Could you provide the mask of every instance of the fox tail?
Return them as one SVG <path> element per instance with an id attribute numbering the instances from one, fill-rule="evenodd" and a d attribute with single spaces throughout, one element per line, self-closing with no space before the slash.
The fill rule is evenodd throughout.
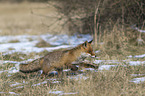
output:
<path id="1" fill-rule="evenodd" d="M 41 59 L 37 59 L 33 61 L 28 64 L 20 64 L 19 67 L 20 68 L 19 71 L 25 73 L 30 73 L 35 72 L 41 70 L 41 64 L 43 63 L 43 59 L 39 60 Z"/>

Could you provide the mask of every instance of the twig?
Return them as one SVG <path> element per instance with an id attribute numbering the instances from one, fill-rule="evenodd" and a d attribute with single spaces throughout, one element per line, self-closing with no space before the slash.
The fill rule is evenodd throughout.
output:
<path id="1" fill-rule="evenodd" d="M 96 17 L 98 13 L 99 7 L 101 0 L 99 0 L 97 7 L 95 11 L 94 18 L 94 42 L 95 40 L 94 44 L 95 42 L 95 47 L 97 47 L 97 32 L 98 34 L 96 27 Z M 97 26 L 98 28 L 98 23 Z"/>

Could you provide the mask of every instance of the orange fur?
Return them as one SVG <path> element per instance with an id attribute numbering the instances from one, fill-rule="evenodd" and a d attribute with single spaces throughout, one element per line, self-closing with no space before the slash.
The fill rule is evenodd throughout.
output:
<path id="1" fill-rule="evenodd" d="M 50 71 L 55 68 L 56 68 L 59 72 L 61 68 L 65 66 L 71 66 L 71 64 L 72 62 L 77 60 L 78 56 L 79 58 L 82 52 L 88 53 L 92 55 L 95 55 L 91 46 L 92 41 L 88 42 L 87 41 L 85 42 L 84 43 L 77 46 L 73 48 L 68 50 L 58 51 L 51 52 L 44 56 L 44 57 L 37 59 L 33 61 L 28 64 L 20 64 L 20 71 L 26 73 L 34 72 L 39 70 L 43 70 L 43 74 L 42 75 L 46 74 Z"/>

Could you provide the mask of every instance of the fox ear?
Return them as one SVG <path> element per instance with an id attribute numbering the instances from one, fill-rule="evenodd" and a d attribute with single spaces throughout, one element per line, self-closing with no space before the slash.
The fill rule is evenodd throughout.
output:
<path id="1" fill-rule="evenodd" d="M 88 41 L 86 41 L 83 43 L 83 47 L 87 47 Z"/>
<path id="2" fill-rule="evenodd" d="M 93 39 L 92 40 L 87 43 L 92 43 Z"/>

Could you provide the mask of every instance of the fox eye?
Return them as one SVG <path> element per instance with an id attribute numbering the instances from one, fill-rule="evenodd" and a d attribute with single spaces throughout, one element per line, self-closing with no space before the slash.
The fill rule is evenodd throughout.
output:
<path id="1" fill-rule="evenodd" d="M 93 51 L 88 51 L 90 53 Z"/>

